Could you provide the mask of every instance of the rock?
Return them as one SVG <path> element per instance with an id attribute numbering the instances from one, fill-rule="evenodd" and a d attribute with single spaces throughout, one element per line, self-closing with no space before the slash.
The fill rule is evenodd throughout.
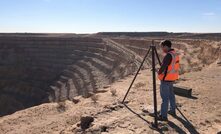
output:
<path id="1" fill-rule="evenodd" d="M 221 120 L 217 119 L 215 119 L 214 122 L 219 123 L 221 123 Z"/>
<path id="2" fill-rule="evenodd" d="M 177 102 L 176 105 L 178 107 L 182 107 L 182 104 Z"/>
<path id="3" fill-rule="evenodd" d="M 211 122 L 210 121 L 206 119 L 205 122 L 205 123 L 210 124 Z"/>
<path id="4" fill-rule="evenodd" d="M 72 101 L 72 102 L 76 104 L 80 102 L 80 100 L 78 99 L 73 98 Z"/>
<path id="5" fill-rule="evenodd" d="M 109 90 L 104 89 L 100 89 L 93 92 L 96 93 L 104 93 L 108 91 Z"/>
<path id="6" fill-rule="evenodd" d="M 143 108 L 142 111 L 144 113 L 149 113 L 148 109 L 147 108 Z"/>
<path id="7" fill-rule="evenodd" d="M 153 113 L 154 111 L 152 106 L 146 106 L 142 108 L 142 112 L 145 113 Z"/>
<path id="8" fill-rule="evenodd" d="M 123 104 L 119 104 L 118 107 L 120 108 L 124 108 L 124 105 Z"/>
<path id="9" fill-rule="evenodd" d="M 110 109 L 112 111 L 116 111 L 124 107 L 122 104 L 118 104 L 116 105 L 112 105 L 108 106 L 108 105 L 104 107 L 106 109 Z"/>
<path id="10" fill-rule="evenodd" d="M 147 114 L 143 112 L 141 113 L 139 114 L 143 116 L 144 116 L 148 115 Z"/>
<path id="11" fill-rule="evenodd" d="M 200 125 L 205 126 L 206 126 L 206 124 L 202 122 L 200 122 Z"/>
<path id="12" fill-rule="evenodd" d="M 164 126 L 160 129 L 163 131 L 169 131 L 169 128 L 166 126 Z"/>
<path id="13" fill-rule="evenodd" d="M 108 127 L 104 125 L 99 126 L 101 125 L 97 125 L 95 124 L 94 126 L 89 128 L 82 133 L 87 134 L 103 134 L 108 132 Z"/>
<path id="14" fill-rule="evenodd" d="M 109 86 L 111 85 L 107 85 L 102 87 L 105 89 L 111 87 Z"/>
<path id="15" fill-rule="evenodd" d="M 119 123 L 118 127 L 123 128 L 128 128 L 129 125 L 130 127 L 130 122 L 128 121 L 125 122 L 120 124 Z"/>
<path id="16" fill-rule="evenodd" d="M 82 130 L 84 130 L 90 127 L 91 123 L 94 121 L 94 117 L 88 116 L 84 116 L 86 117 L 81 117 L 81 120 L 80 125 Z"/>
<path id="17" fill-rule="evenodd" d="M 101 132 L 108 132 L 107 129 L 109 128 L 106 126 L 101 126 L 100 128 Z"/>
<path id="18" fill-rule="evenodd" d="M 128 104 L 130 101 L 129 100 L 125 100 L 124 103 L 124 104 Z"/>

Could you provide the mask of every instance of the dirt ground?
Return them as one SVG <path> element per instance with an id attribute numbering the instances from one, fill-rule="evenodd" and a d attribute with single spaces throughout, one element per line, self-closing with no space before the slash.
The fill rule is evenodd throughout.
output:
<path id="1" fill-rule="evenodd" d="M 63 104 L 64 108 L 58 107 L 58 103 L 50 103 L 44 104 L 20 111 L 17 112 L 11 115 L 5 116 L 0 118 L 0 134 L 38 134 L 42 133 L 49 134 L 64 134 L 83 133 L 88 134 L 92 133 L 97 134 L 101 133 L 106 134 L 106 133 L 115 134 L 136 134 L 159 133 L 192 133 L 209 134 L 207 133 L 215 134 L 221 131 L 221 89 L 220 91 L 221 83 L 221 66 L 214 64 L 200 71 L 183 74 L 177 85 L 189 87 L 193 88 L 193 98 L 178 97 L 177 95 L 176 100 L 180 109 L 190 123 L 188 123 L 177 110 L 178 117 L 176 118 L 169 116 L 169 123 L 163 127 L 163 131 L 156 131 L 150 128 L 150 124 L 154 119 L 145 112 L 151 112 L 153 105 L 153 96 L 151 76 L 150 70 L 143 70 L 139 75 L 126 100 L 128 107 L 139 115 L 142 119 L 120 103 L 127 89 L 133 78 L 133 74 L 121 80 L 116 82 L 104 89 L 104 92 L 96 95 L 98 98 L 97 102 L 93 102 L 90 98 L 85 99 L 80 97 L 76 98 L 80 100 L 76 105 L 71 101 L 67 101 Z M 94 117 L 94 120 L 89 128 L 84 131 L 82 131 L 78 125 L 82 116 L 90 116 Z M 157 81 L 158 110 L 159 110 L 161 101 L 159 93 L 159 81 Z M 112 96 L 110 89 L 116 89 L 116 96 Z"/>

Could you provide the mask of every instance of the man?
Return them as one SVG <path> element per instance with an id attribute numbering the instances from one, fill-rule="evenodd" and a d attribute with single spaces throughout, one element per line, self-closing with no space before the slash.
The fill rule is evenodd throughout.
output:
<path id="1" fill-rule="evenodd" d="M 158 72 L 158 77 L 161 82 L 160 87 L 160 93 L 162 100 L 161 109 L 159 117 L 159 120 L 163 121 L 167 121 L 168 120 L 167 115 L 167 113 L 172 114 L 170 115 L 176 116 L 176 112 L 175 111 L 176 107 L 175 96 L 173 90 L 173 83 L 178 79 L 179 75 L 179 58 L 178 54 L 176 54 L 175 50 L 171 48 L 172 44 L 171 41 L 167 40 L 166 40 L 161 43 L 161 47 L 164 53 L 166 53 L 161 66 Z M 168 113 L 168 105 L 170 101 L 170 110 Z"/>

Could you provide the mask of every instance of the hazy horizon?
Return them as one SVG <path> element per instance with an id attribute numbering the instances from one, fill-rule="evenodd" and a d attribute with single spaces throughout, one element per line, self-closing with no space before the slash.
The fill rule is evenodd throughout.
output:
<path id="1" fill-rule="evenodd" d="M 141 33 L 145 32 L 143 33 L 156 32 L 156 33 L 159 32 L 176 33 L 184 33 L 199 34 L 214 34 L 218 33 L 217 34 L 221 33 L 221 32 L 175 32 L 159 31 L 143 31 L 141 32 L 137 31 L 139 32 L 135 31 L 111 31 L 113 32 L 106 31 L 102 31 L 104 32 L 99 32 L 91 33 L 93 32 L 89 33 L 90 32 L 86 33 L 82 33 L 66 32 L 0 32 L 0 34 L 90 34 L 105 33 L 122 33 L 120 32 L 125 33 L 123 32 L 128 33 Z"/>

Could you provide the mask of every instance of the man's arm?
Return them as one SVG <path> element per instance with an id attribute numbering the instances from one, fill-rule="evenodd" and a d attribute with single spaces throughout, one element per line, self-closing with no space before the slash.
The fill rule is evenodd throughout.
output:
<path id="1" fill-rule="evenodd" d="M 163 60 L 163 62 L 158 72 L 158 74 L 162 74 L 165 70 L 170 64 L 172 60 L 172 58 L 171 54 L 167 54 Z"/>

